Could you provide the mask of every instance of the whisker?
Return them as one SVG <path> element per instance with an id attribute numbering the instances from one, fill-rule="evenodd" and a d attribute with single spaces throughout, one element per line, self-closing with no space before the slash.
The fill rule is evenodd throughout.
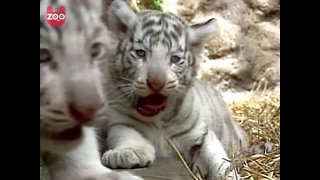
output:
<path id="1" fill-rule="evenodd" d="M 119 87 L 129 87 L 134 85 L 127 83 L 129 84 L 122 84 L 116 85 Z"/>
<path id="2" fill-rule="evenodd" d="M 116 99 L 118 100 L 109 100 L 108 103 L 109 104 L 120 102 L 124 102 L 123 98 L 122 100 L 120 99 Z"/>
<path id="3" fill-rule="evenodd" d="M 136 81 L 137 84 L 141 84 L 145 85 L 145 83 L 141 81 Z"/>
<path id="4" fill-rule="evenodd" d="M 123 94 L 121 94 L 125 97 L 123 98 L 128 98 L 134 94 L 132 93 L 136 90 L 133 88 L 122 88 L 123 92 Z"/>
<path id="5" fill-rule="evenodd" d="M 166 87 L 166 89 L 172 89 L 176 87 L 176 85 L 171 85 L 173 86 Z"/>
<path id="6" fill-rule="evenodd" d="M 178 88 L 176 88 L 177 91 L 183 94 L 185 94 L 187 93 L 183 91 Z"/>
<path id="7" fill-rule="evenodd" d="M 187 90 L 188 90 L 186 86 L 182 85 L 178 85 L 177 87 L 176 85 L 176 90 L 181 93 L 183 94 L 187 94 Z"/>
<path id="8" fill-rule="evenodd" d="M 117 77 L 120 79 L 125 80 L 131 82 L 133 82 L 133 80 L 123 77 Z"/>
<path id="9" fill-rule="evenodd" d="M 117 98 L 117 100 L 125 98 L 123 97 L 129 92 L 125 93 L 121 91 L 116 91 L 118 92 L 112 95 L 113 98 Z M 110 101 L 110 100 L 109 99 L 109 101 Z"/>
<path id="10" fill-rule="evenodd" d="M 168 81 L 167 85 L 170 85 L 175 83 L 176 81 L 177 80 L 173 80 L 169 82 Z"/>

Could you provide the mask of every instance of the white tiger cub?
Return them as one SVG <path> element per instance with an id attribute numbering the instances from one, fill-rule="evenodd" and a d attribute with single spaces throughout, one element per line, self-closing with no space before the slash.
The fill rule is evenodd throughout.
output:
<path id="1" fill-rule="evenodd" d="M 157 158 L 175 156 L 165 139 L 169 139 L 175 144 L 190 166 L 195 172 L 197 164 L 201 169 L 207 180 L 224 178 L 231 179 L 236 179 L 237 174 L 228 170 L 231 164 L 228 160 L 232 152 L 231 147 L 238 153 L 246 151 L 248 146 L 246 136 L 240 127 L 231 118 L 230 113 L 217 90 L 195 78 L 199 63 L 198 59 L 206 41 L 216 28 L 215 21 L 212 19 L 206 22 L 190 26 L 184 21 L 173 14 L 154 11 L 143 11 L 136 14 L 124 0 L 115 0 L 108 9 L 108 28 L 119 35 L 120 43 L 116 57 L 111 61 L 110 68 L 113 85 L 110 97 L 114 97 L 112 107 L 108 116 L 108 121 L 105 127 L 107 151 L 103 154 L 102 159 L 103 164 L 112 168 L 130 168 L 147 166 Z"/>
<path id="2" fill-rule="evenodd" d="M 139 180 L 142 179 L 127 173 L 116 173 L 105 167 L 101 163 L 95 131 L 92 127 L 86 127 L 82 125 L 93 124 L 105 110 L 107 107 L 107 102 L 103 93 L 107 75 L 100 66 L 107 66 L 107 62 L 106 58 L 110 53 L 114 52 L 117 41 L 113 40 L 107 29 L 100 20 L 100 12 L 101 4 L 100 0 L 40 0 L 40 156 L 45 159 L 45 163 L 49 168 L 49 178 L 53 180 Z M 47 6 L 51 6 L 58 11 L 60 6 L 64 6 L 66 13 L 66 21 L 64 25 L 60 27 L 52 27 L 47 22 Z"/>

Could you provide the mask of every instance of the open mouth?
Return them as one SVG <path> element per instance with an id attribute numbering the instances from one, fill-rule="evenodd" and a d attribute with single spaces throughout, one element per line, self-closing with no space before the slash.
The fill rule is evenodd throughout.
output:
<path id="1" fill-rule="evenodd" d="M 80 138 L 82 134 L 82 126 L 80 125 L 74 127 L 59 133 L 51 136 L 51 137 L 53 140 L 62 141 L 72 141 L 76 140 Z"/>
<path id="2" fill-rule="evenodd" d="M 139 98 L 138 100 L 137 107 L 137 112 L 138 112 L 142 115 L 148 117 L 152 117 L 156 115 L 161 111 L 164 110 L 167 104 L 167 97 L 157 93 L 156 93 L 148 96 Z"/>

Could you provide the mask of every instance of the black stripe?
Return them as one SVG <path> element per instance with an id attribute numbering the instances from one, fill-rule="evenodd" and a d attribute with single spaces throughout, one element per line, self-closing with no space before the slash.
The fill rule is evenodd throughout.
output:
<path id="1" fill-rule="evenodd" d="M 142 22 L 147 22 L 150 17 L 151 16 L 145 15 L 149 12 L 142 12 L 141 14 L 142 18 Z"/>
<path id="2" fill-rule="evenodd" d="M 170 50 L 172 48 L 172 44 L 170 39 L 166 39 L 168 40 L 164 39 L 160 42 L 164 45 L 167 46 L 168 49 Z"/>
<path id="3" fill-rule="evenodd" d="M 195 62 L 191 54 L 188 54 L 187 59 L 188 63 L 190 66 L 194 66 Z"/>
<path id="4" fill-rule="evenodd" d="M 172 46 L 172 43 L 169 33 L 166 31 L 164 31 L 164 37 L 163 44 L 166 44 L 167 45 L 170 50 Z"/>
<path id="5" fill-rule="evenodd" d="M 149 29 L 145 32 L 144 33 L 142 37 L 146 37 L 151 36 L 155 33 L 156 33 L 158 32 L 154 31 L 154 29 Z"/>
<path id="6" fill-rule="evenodd" d="M 166 14 L 162 14 L 159 20 L 158 24 L 163 26 L 162 27 L 162 28 L 167 29 L 168 27 L 168 22 L 166 20 L 167 16 L 166 18 Z"/>
<path id="7" fill-rule="evenodd" d="M 122 54 L 121 61 L 121 73 L 122 75 L 125 74 L 124 64 L 125 60 L 125 56 L 123 55 Z"/>
<path id="8" fill-rule="evenodd" d="M 169 33 L 166 31 L 164 31 L 164 38 L 168 40 L 170 40 L 171 39 Z"/>
<path id="9" fill-rule="evenodd" d="M 160 36 L 161 32 L 162 31 L 158 31 L 154 33 L 153 36 L 154 37 L 156 37 Z"/>
<path id="10" fill-rule="evenodd" d="M 183 65 L 185 61 L 183 60 L 179 63 L 177 64 L 182 67 L 182 65 Z"/>
<path id="11" fill-rule="evenodd" d="M 171 31 L 170 32 L 171 37 L 175 40 L 176 43 L 178 43 L 179 39 L 177 34 L 175 32 Z"/>
<path id="12" fill-rule="evenodd" d="M 142 26 L 142 30 L 143 30 L 156 24 L 157 23 L 153 20 L 151 20 L 147 22 Z"/>
<path id="13" fill-rule="evenodd" d="M 174 30 L 178 33 L 176 34 L 182 34 L 182 29 L 184 29 L 180 26 L 176 24 L 174 24 L 173 26 Z"/>
<path id="14" fill-rule="evenodd" d="M 198 28 L 208 24 L 213 21 L 216 21 L 214 20 L 216 19 L 212 18 L 207 21 L 203 23 L 199 23 L 191 26 L 191 28 Z"/>
<path id="15" fill-rule="evenodd" d="M 177 81 L 173 80 L 167 83 L 167 85 L 168 85 L 172 84 L 176 82 Z"/>
<path id="16" fill-rule="evenodd" d="M 134 40 L 133 35 L 132 37 L 131 35 L 129 40 L 131 43 L 132 45 L 134 42 Z"/>

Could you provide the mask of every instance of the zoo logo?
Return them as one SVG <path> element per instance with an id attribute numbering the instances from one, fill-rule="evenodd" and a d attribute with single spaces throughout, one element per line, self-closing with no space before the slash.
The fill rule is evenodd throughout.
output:
<path id="1" fill-rule="evenodd" d="M 65 22 L 66 17 L 65 8 L 64 6 L 60 6 L 59 11 L 57 12 L 53 12 L 53 8 L 52 6 L 48 6 L 47 9 L 47 20 L 48 24 L 54 27 L 58 27 L 62 26 Z"/>

